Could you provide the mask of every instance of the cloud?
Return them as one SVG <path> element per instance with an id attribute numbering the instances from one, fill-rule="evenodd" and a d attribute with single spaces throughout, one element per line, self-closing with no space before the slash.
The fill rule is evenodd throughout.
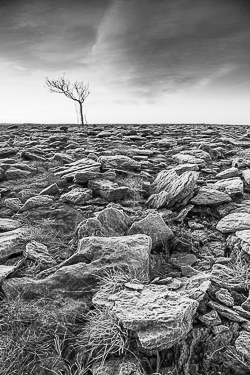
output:
<path id="1" fill-rule="evenodd" d="M 227 67 L 234 67 L 240 70 L 249 65 L 250 59 L 250 51 L 248 47 L 250 40 L 249 9 L 246 1 L 216 0 L 167 0 L 136 0 L 117 0 L 100 26 L 97 42 L 94 47 L 92 56 L 94 65 L 100 67 L 106 74 L 108 84 L 130 90 L 141 91 L 143 96 L 153 96 L 175 91 L 188 89 L 199 84 L 204 87 L 212 84 L 221 76 L 226 76 L 229 80 L 232 69 Z"/>
<path id="2" fill-rule="evenodd" d="M 41 69 L 51 70 L 66 69 L 71 69 L 84 65 L 84 61 L 87 57 L 96 41 L 98 29 L 100 23 L 110 2 L 109 0 L 54 0 L 53 2 L 49 0 L 40 1 L 36 0 L 19 0 L 6 2 L 0 4 L 0 34 L 1 56 L 7 60 L 30 70 Z"/>

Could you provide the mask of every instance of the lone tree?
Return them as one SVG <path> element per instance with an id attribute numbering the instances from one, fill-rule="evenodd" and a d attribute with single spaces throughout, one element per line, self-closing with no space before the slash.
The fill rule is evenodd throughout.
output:
<path id="1" fill-rule="evenodd" d="M 79 103 L 80 110 L 81 124 L 84 125 L 83 108 L 83 104 L 85 100 L 88 96 L 90 92 L 89 89 L 89 84 L 84 84 L 83 81 L 79 81 L 81 82 L 75 81 L 72 85 L 69 80 L 65 79 L 65 78 L 64 74 L 63 76 L 58 78 L 59 79 L 49 79 L 47 76 L 45 79 L 45 86 L 48 90 L 49 92 L 54 93 L 61 93 L 63 94 L 70 99 Z"/>

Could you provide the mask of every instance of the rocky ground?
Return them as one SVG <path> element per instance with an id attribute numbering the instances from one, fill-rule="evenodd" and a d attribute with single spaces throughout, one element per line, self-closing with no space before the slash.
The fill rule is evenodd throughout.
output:
<path id="1" fill-rule="evenodd" d="M 180 375 L 230 374 L 245 375 L 250 374 L 250 134 L 248 126 L 196 125 L 97 125 L 84 128 L 78 126 L 10 125 L 0 127 L 0 296 L 0 374 L 139 375 L 143 374 Z"/>

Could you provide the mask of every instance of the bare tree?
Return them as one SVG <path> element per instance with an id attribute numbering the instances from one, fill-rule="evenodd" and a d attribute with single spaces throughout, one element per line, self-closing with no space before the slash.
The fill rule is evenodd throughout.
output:
<path id="1" fill-rule="evenodd" d="M 84 125 L 83 106 L 83 104 L 90 92 L 89 89 L 89 84 L 84 84 L 83 81 L 79 81 L 81 82 L 75 81 L 75 82 L 71 84 L 69 80 L 65 79 L 65 78 L 64 74 L 63 76 L 58 78 L 59 79 L 49 79 L 47 76 L 45 79 L 45 86 L 48 90 L 49 92 L 54 93 L 61 93 L 63 94 L 70 99 L 71 99 L 79 103 L 80 111 L 81 124 Z"/>

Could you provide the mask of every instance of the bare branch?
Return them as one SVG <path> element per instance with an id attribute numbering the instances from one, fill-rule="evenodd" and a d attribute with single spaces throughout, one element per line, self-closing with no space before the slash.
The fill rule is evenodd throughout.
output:
<path id="1" fill-rule="evenodd" d="M 65 75 L 62 76 L 57 79 L 49 79 L 47 76 L 45 79 L 45 87 L 49 92 L 54 93 L 61 93 L 63 94 L 70 99 L 78 102 L 80 106 L 82 124 L 83 124 L 82 105 L 90 93 L 89 88 L 89 84 L 84 84 L 83 81 L 75 81 L 75 82 L 71 84 L 69 80 L 65 79 Z"/>

